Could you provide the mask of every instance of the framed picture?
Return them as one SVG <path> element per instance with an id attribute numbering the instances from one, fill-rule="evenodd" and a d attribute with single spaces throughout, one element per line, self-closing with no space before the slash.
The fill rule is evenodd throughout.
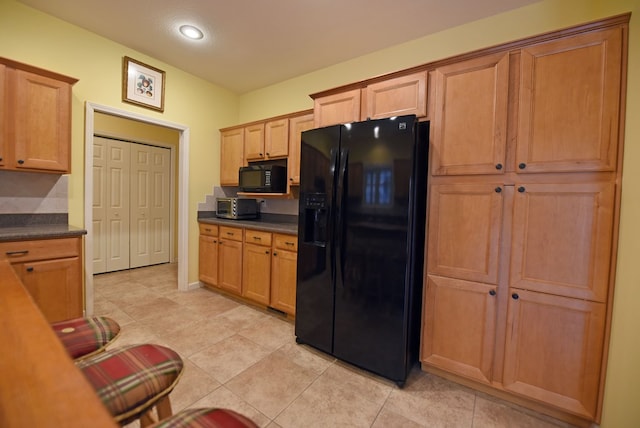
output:
<path id="1" fill-rule="evenodd" d="M 164 108 L 165 72 L 149 65 L 140 62 L 126 56 L 123 59 L 123 75 L 122 98 L 123 101 L 163 112 Z"/>

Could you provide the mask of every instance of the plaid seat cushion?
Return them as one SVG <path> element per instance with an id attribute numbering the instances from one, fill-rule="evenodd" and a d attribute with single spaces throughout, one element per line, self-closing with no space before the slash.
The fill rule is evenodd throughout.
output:
<path id="1" fill-rule="evenodd" d="M 116 338 L 120 331 L 120 327 L 118 323 L 112 319 L 107 317 L 86 317 L 84 318 L 76 318 L 55 323 L 51 325 L 54 331 L 63 344 L 70 356 L 75 359 L 99 351 Z"/>
<path id="2" fill-rule="evenodd" d="M 76 363 L 111 414 L 116 418 L 120 415 L 126 414 L 161 395 L 166 395 L 175 385 L 183 370 L 183 361 L 177 353 L 170 349 L 162 346 L 150 344 L 130 345 L 110 350 Z"/>
<path id="3" fill-rule="evenodd" d="M 163 420 L 152 426 L 151 428 L 257 428 L 257 425 L 247 418 L 231 410 L 226 409 L 208 408 L 197 408 L 184 410 L 173 416 Z"/>

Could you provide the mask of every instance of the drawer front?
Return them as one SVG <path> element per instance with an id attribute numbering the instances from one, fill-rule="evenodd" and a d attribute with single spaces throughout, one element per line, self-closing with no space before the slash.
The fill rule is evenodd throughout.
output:
<path id="1" fill-rule="evenodd" d="M 72 257 L 80 255 L 80 238 L 62 238 L 58 239 L 38 240 L 25 241 L 0 242 L 0 257 L 5 257 L 11 263 L 15 263 L 62 258 Z"/>
<path id="2" fill-rule="evenodd" d="M 245 242 L 254 244 L 258 245 L 271 246 L 272 238 L 272 234 L 268 232 L 252 230 L 250 229 L 245 229 Z"/>
<path id="3" fill-rule="evenodd" d="M 242 234 L 243 229 L 239 228 L 220 226 L 219 231 L 219 237 L 225 239 L 237 241 L 242 241 L 243 237 L 243 232 Z"/>
<path id="4" fill-rule="evenodd" d="M 217 225 L 199 223 L 200 235 L 214 236 L 218 236 L 219 231 Z"/>
<path id="5" fill-rule="evenodd" d="M 297 252 L 298 248 L 298 241 L 297 236 L 293 235 L 274 234 L 274 247 L 279 249 L 292 251 Z"/>

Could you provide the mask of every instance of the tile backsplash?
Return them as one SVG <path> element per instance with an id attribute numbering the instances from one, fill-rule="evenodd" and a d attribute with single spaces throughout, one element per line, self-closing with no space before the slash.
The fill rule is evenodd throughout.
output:
<path id="1" fill-rule="evenodd" d="M 64 175 L 29 172 L 0 171 L 0 214 L 30 214 L 53 213 L 68 214 L 68 176 Z"/>

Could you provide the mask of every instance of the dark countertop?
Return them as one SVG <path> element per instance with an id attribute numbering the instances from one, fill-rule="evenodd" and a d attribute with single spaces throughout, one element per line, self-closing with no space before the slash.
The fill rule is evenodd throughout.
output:
<path id="1" fill-rule="evenodd" d="M 39 224 L 35 225 L 17 226 L 4 227 L 0 227 L 0 242 L 13 241 L 57 238 L 76 237 L 84 235 L 88 232 L 83 229 L 65 224 Z"/>
<path id="2" fill-rule="evenodd" d="M 298 231 L 297 216 L 283 215 L 271 214 L 273 215 L 262 214 L 260 218 L 248 220 L 234 220 L 219 218 L 215 217 L 215 213 L 207 212 L 198 212 L 198 222 L 203 223 L 234 227 L 239 227 L 271 232 L 281 233 L 293 235 L 297 235 Z"/>

